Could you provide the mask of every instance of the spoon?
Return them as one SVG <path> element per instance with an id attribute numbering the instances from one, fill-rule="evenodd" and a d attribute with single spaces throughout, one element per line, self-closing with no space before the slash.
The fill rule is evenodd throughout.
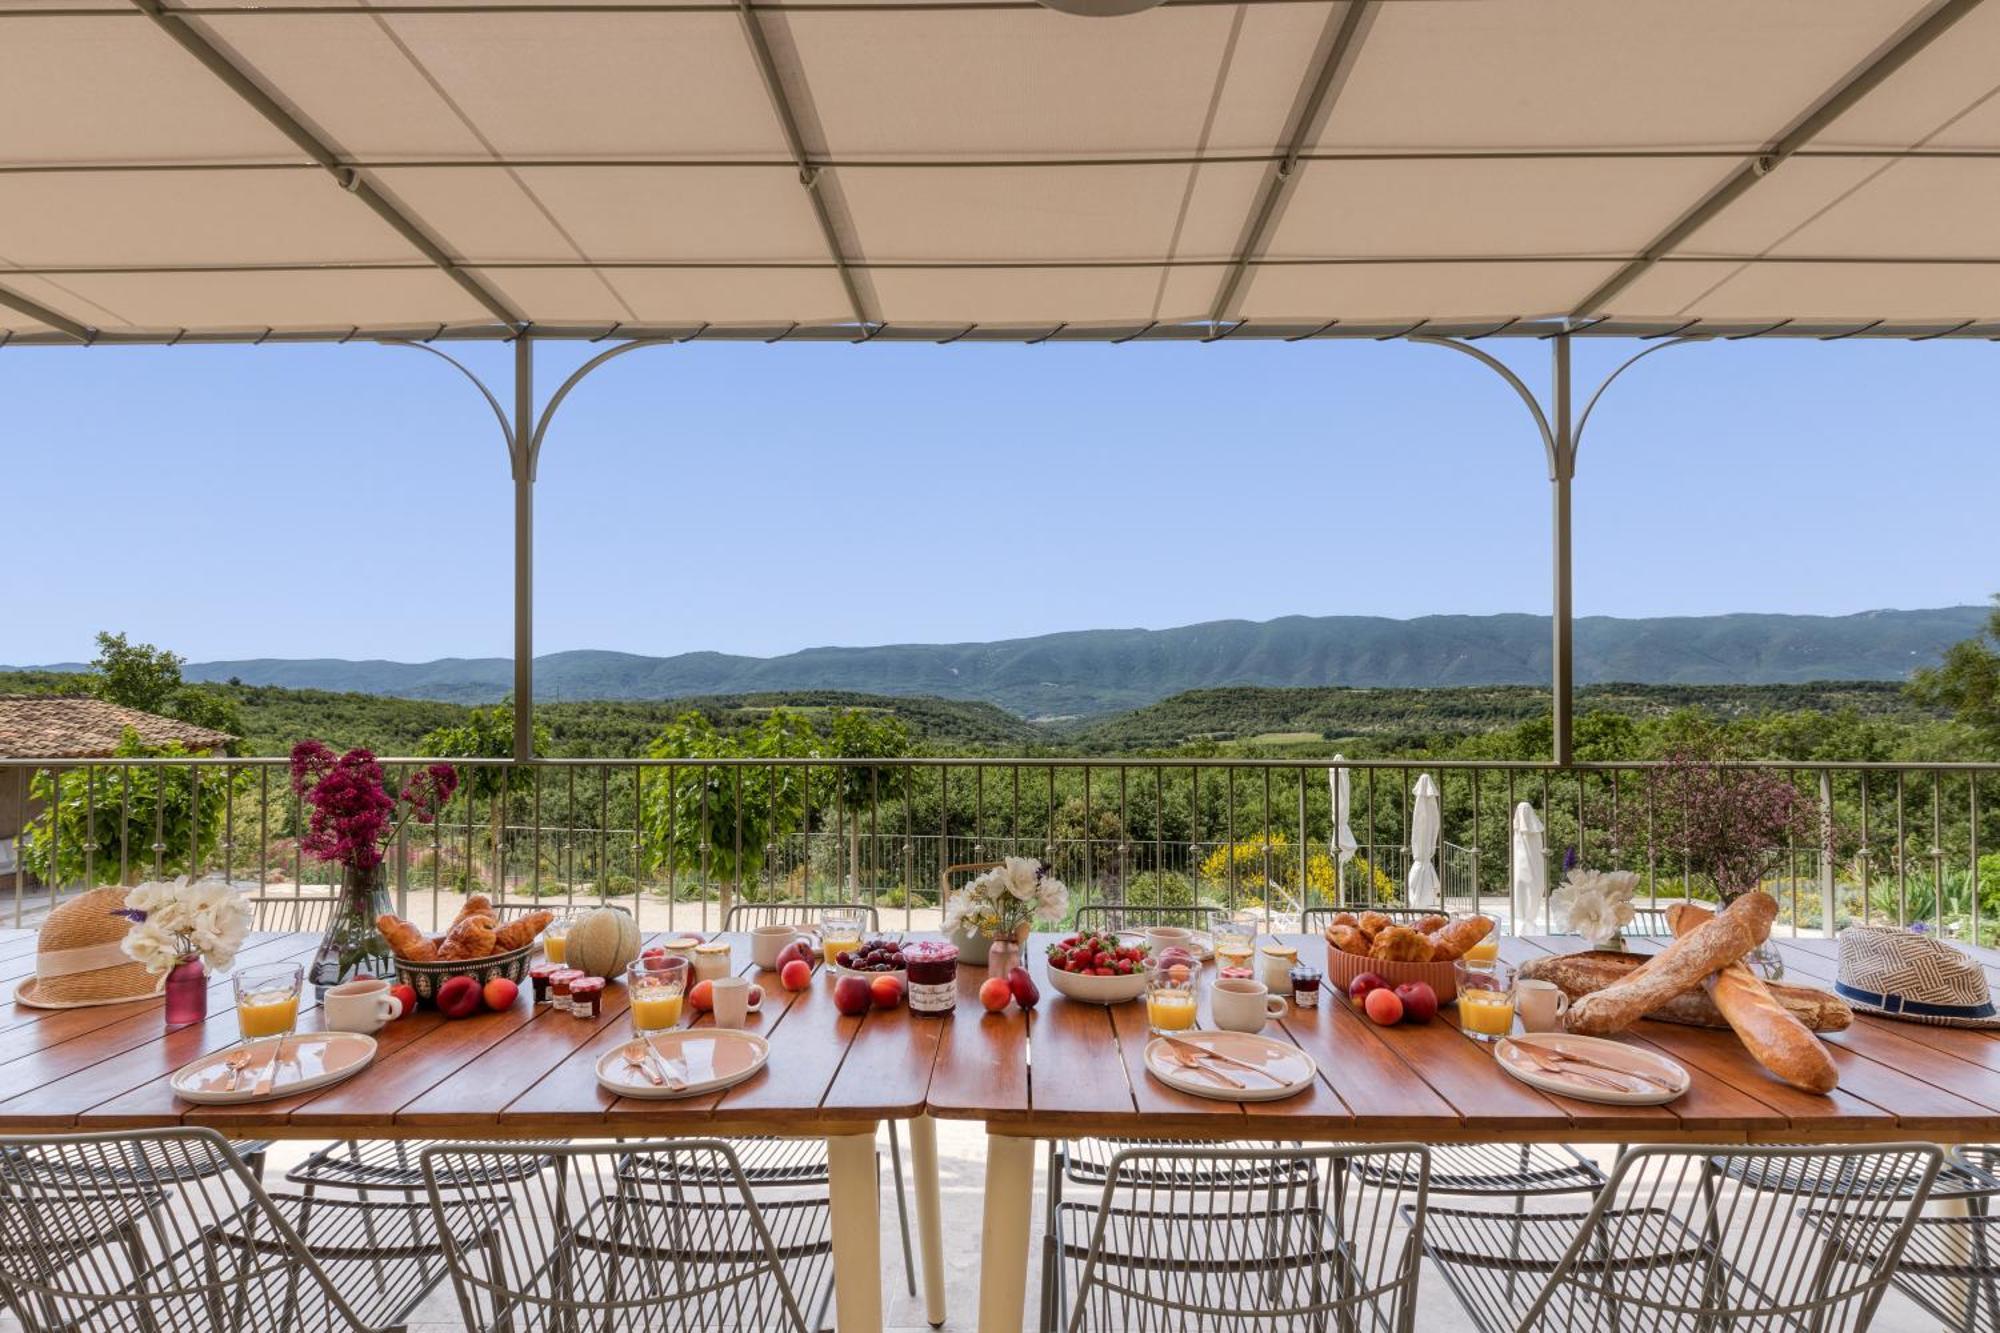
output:
<path id="1" fill-rule="evenodd" d="M 1205 1063 L 1193 1050 L 1186 1049 L 1170 1041 L 1164 1044 L 1167 1053 L 1174 1062 L 1184 1068 L 1199 1072 L 1227 1086 L 1240 1090 L 1247 1090 L 1247 1085 Z"/>
<path id="2" fill-rule="evenodd" d="M 1628 1094 L 1641 1090 L 1625 1082 L 1581 1068 L 1566 1066 L 1551 1057 L 1547 1050 L 1525 1043 L 1515 1042 L 1512 1048 L 1522 1053 L 1529 1062 L 1542 1072 L 1572 1079 L 1609 1090 Z"/>
<path id="3" fill-rule="evenodd" d="M 664 1086 L 665 1078 L 661 1071 L 656 1068 L 651 1056 L 650 1048 L 643 1042 L 635 1039 L 624 1046 L 621 1052 L 628 1066 L 640 1070 L 654 1086 Z"/>
<path id="4" fill-rule="evenodd" d="M 1664 1091 L 1672 1091 L 1678 1085 L 1668 1080 L 1639 1070 L 1612 1066 L 1600 1061 L 1579 1056 L 1562 1050 L 1528 1043 L 1541 1055 L 1561 1066 L 1581 1066 L 1615 1075 L 1637 1079 Z M 1581 1072 L 1571 1068 L 1572 1073 Z"/>
<path id="5" fill-rule="evenodd" d="M 251 1054 L 249 1047 L 241 1046 L 229 1054 L 223 1063 L 229 1072 L 228 1092 L 236 1091 L 240 1075 L 250 1062 Z"/>

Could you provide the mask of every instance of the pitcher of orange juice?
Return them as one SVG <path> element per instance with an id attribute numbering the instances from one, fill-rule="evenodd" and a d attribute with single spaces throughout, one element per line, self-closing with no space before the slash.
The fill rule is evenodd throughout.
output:
<path id="1" fill-rule="evenodd" d="M 1462 1030 L 1477 1041 L 1494 1042 L 1512 1031 L 1515 1013 L 1515 970 L 1503 960 L 1489 962 L 1471 963 L 1460 961 L 1454 964 L 1457 994 L 1456 1005 Z"/>

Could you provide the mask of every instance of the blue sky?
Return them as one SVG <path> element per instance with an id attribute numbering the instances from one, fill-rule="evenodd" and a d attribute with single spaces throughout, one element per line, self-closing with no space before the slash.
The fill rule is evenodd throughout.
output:
<path id="1" fill-rule="evenodd" d="M 538 652 L 592 646 L 661 654 L 702 648 L 763 654 L 822 644 L 991 639 L 1065 629 L 1304 614 L 1547 611 L 1548 487 L 1539 445 L 1521 408 L 1496 377 L 1450 351 L 1392 343 L 1204 346 L 705 346 L 637 351 L 599 372 L 573 394 L 551 428 L 538 486 Z M 409 350 L 350 347 L 8 350 L 0 354 L 0 475 L 10 559 L 0 663 L 87 659 L 94 630 L 119 628 L 195 658 L 504 656 L 508 651 L 510 492 L 502 447 L 483 403 L 439 361 Z M 1585 439 L 1576 492 L 1579 614 L 1647 615 L 1753 610 L 1831 613 L 1980 601 L 1999 588 L 2000 351 L 1985 344 L 1849 342 L 1684 346 L 1650 358 L 1607 393 Z M 537 353 L 544 393 L 594 349 L 553 344 Z M 1544 345 L 1488 342 L 1539 388 L 1547 381 Z M 1631 348 L 1582 343 L 1577 380 L 1591 382 Z M 474 346 L 462 352 L 503 386 L 508 353 Z"/>

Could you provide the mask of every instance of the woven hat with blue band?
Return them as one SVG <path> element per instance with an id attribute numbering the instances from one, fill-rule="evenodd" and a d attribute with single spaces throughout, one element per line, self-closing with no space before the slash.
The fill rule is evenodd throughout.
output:
<path id="1" fill-rule="evenodd" d="M 1936 1025 L 1964 1027 L 2000 1027 L 2000 1010 L 1996 1010 L 1984 967 L 1966 952 L 1927 933 L 1893 927 L 1853 925 L 1840 932 L 1836 992 L 1860 1012 Z"/>

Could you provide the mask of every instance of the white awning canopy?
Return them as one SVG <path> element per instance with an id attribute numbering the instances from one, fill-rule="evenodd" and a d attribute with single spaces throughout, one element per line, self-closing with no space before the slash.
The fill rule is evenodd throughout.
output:
<path id="1" fill-rule="evenodd" d="M 561 336 L 1043 340 L 1247 337 L 1720 333 L 1829 336 L 2000 337 L 2000 5 L 1968 0 L 1377 0 L 1175 0 L 1130 18 L 1074 19 L 1027 0 L 502 0 L 0 0 L 0 341 L 53 342 Z"/>

